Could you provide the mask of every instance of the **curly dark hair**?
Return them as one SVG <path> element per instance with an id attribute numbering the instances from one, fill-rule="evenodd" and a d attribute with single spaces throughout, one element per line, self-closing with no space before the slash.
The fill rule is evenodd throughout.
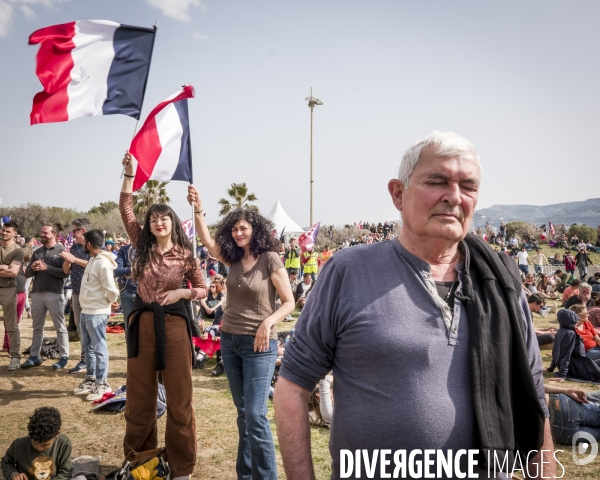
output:
<path id="1" fill-rule="evenodd" d="M 143 224 L 141 235 L 138 241 L 132 271 L 132 275 L 135 280 L 141 279 L 145 268 L 152 262 L 157 260 L 157 244 L 156 237 L 152 233 L 150 227 L 150 221 L 151 217 L 156 216 L 160 217 L 167 216 L 171 218 L 172 224 L 171 238 L 174 244 L 184 249 L 185 253 L 185 263 L 189 265 L 194 269 L 197 268 L 197 262 L 194 258 L 193 251 L 193 247 L 188 237 L 184 231 L 179 218 L 175 212 L 167 205 L 161 204 L 154 204 L 147 210 Z"/>
<path id="2" fill-rule="evenodd" d="M 241 220 L 246 220 L 252 227 L 252 235 L 249 248 L 251 253 L 255 256 L 268 251 L 278 252 L 280 241 L 271 234 L 275 228 L 272 222 L 253 210 L 247 209 L 236 209 L 228 214 L 217 226 L 217 231 L 215 237 L 215 241 L 220 248 L 222 257 L 225 263 L 230 265 L 242 260 L 244 253 L 244 249 L 237 246 L 232 236 L 232 229 L 237 222 Z"/>
<path id="3" fill-rule="evenodd" d="M 29 436 L 33 440 L 37 442 L 45 442 L 57 436 L 61 429 L 62 422 L 60 413 L 56 408 L 47 406 L 45 407 L 36 408 L 33 415 L 31 416 L 27 427 Z"/>

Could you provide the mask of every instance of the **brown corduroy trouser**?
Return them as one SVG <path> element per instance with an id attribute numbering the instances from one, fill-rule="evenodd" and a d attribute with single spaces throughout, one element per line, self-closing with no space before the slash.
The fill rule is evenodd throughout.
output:
<path id="1" fill-rule="evenodd" d="M 195 466 L 197 445 L 195 419 L 192 400 L 193 392 L 191 375 L 192 367 L 191 348 L 186 321 L 181 317 L 165 314 L 166 340 L 166 368 L 162 374 L 167 400 L 167 415 L 165 439 L 166 452 L 172 478 L 192 474 Z M 127 359 L 127 399 L 125 411 L 126 425 L 126 432 L 124 440 L 125 455 L 132 449 L 138 452 L 158 447 L 157 432 L 156 402 L 158 389 L 157 371 L 154 366 L 155 344 L 153 313 L 144 311 L 139 320 L 139 357 Z"/>

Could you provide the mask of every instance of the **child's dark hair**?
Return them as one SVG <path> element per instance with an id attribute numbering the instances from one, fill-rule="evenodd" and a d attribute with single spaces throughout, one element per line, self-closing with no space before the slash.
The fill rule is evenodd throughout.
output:
<path id="1" fill-rule="evenodd" d="M 28 433 L 31 439 L 37 442 L 45 442 L 57 436 L 61 429 L 61 416 L 58 410 L 53 407 L 39 407 L 41 408 L 36 408 L 34 413 L 30 418 L 28 425 Z"/>

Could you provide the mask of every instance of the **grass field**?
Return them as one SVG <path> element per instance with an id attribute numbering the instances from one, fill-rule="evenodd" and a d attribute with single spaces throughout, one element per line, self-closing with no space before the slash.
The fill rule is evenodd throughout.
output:
<path id="1" fill-rule="evenodd" d="M 63 432 L 72 439 L 74 456 L 85 455 L 102 456 L 102 472 L 107 473 L 122 463 L 122 441 L 125 429 L 123 414 L 90 413 L 90 404 L 72 394 L 72 390 L 81 382 L 83 375 L 70 375 L 63 371 L 54 372 L 51 367 L 53 361 L 47 361 L 41 366 L 29 370 L 7 371 L 8 355 L 4 351 L 0 357 L 0 452 L 4 452 L 14 438 L 25 435 L 28 418 L 36 407 L 50 405 L 58 407 L 63 415 Z M 235 462 L 237 446 L 236 412 L 231 397 L 226 377 L 211 378 L 209 374 L 215 363 L 212 359 L 204 370 L 193 370 L 194 400 L 197 424 L 198 458 L 194 478 L 211 479 L 235 479 Z M 329 429 L 312 427 L 312 452 L 317 478 L 326 480 L 330 474 L 330 458 L 328 450 Z M 109 348 L 111 354 L 109 382 L 114 389 L 125 383 L 125 364 L 126 354 L 123 334 L 108 334 Z M 572 458 L 571 446 L 555 446 L 566 451 L 556 455 L 565 468 L 564 479 L 600 479 L 600 457 L 587 466 L 576 466 Z M 275 443 L 280 478 L 285 479 L 275 428 L 272 405 L 269 401 L 269 411 Z M 534 314 L 535 326 L 541 328 L 553 326 L 558 328 L 555 314 L 543 318 Z M 21 326 L 23 349 L 31 342 L 31 320 L 23 319 Z M 590 384 L 564 382 L 560 386 L 577 388 L 589 391 L 599 388 Z M 71 357 L 69 367 L 76 363 L 79 353 L 79 343 L 71 343 Z M 51 321 L 47 319 L 45 336 L 49 338 L 56 337 Z M 279 325 L 279 331 L 292 329 L 296 322 L 284 322 Z M 550 362 L 549 351 L 542 351 L 542 358 L 546 368 Z M 562 251 L 542 246 L 546 256 Z M 159 420 L 160 435 L 164 434 L 166 416 Z M 600 254 L 591 254 L 595 264 L 600 261 Z"/>

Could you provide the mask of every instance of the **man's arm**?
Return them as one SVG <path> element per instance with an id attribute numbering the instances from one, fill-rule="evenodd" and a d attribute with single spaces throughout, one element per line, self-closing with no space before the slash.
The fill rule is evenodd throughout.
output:
<path id="1" fill-rule="evenodd" d="M 284 378 L 280 377 L 277 383 L 274 394 L 274 405 L 278 439 L 287 480 L 315 480 L 311 454 L 310 429 L 308 417 L 308 402 L 311 392 Z"/>
<path id="2" fill-rule="evenodd" d="M 7 278 L 11 279 L 16 277 L 22 264 L 21 262 L 13 261 L 8 266 L 2 265 L 0 267 L 6 267 L 0 269 L 0 278 Z"/>
<path id="3" fill-rule="evenodd" d="M 538 453 L 528 464 L 527 473 L 533 473 L 537 472 L 537 475 L 533 476 L 526 475 L 526 478 L 534 479 L 545 478 L 555 478 L 556 474 L 556 464 L 554 456 L 554 448 L 549 419 L 546 417 L 544 425 L 544 442 Z"/>
<path id="4" fill-rule="evenodd" d="M 118 252 L 115 260 L 117 264 L 117 268 L 114 270 L 113 274 L 115 278 L 126 276 L 131 276 L 131 267 L 125 266 L 125 256 L 128 252 L 130 247 L 127 248 L 121 248 Z"/>

